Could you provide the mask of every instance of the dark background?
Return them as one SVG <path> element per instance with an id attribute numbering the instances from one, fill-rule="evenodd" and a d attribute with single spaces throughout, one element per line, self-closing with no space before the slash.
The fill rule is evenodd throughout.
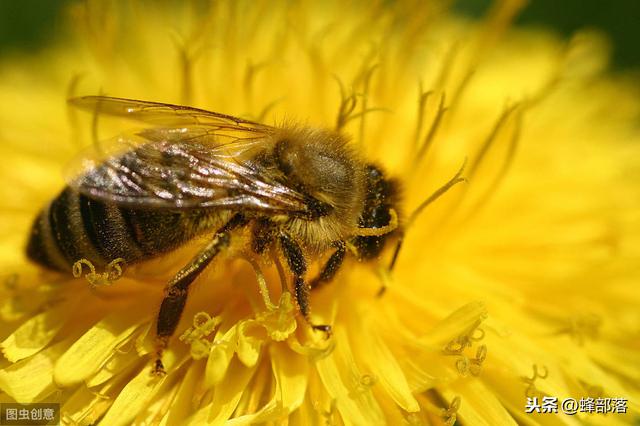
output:
<path id="1" fill-rule="evenodd" d="M 576 30 L 587 27 L 595 27 L 607 33 L 613 43 L 612 61 L 614 67 L 620 70 L 640 67 L 640 0 L 530 0 L 528 5 L 516 21 L 517 25 L 532 25 L 548 27 L 568 38 Z M 10 53 L 33 52 L 46 46 L 48 42 L 53 41 L 58 31 L 60 12 L 65 5 L 77 0 L 0 0 L 0 59 Z M 454 7 L 458 12 L 470 16 L 482 16 L 494 0 L 454 0 Z"/>

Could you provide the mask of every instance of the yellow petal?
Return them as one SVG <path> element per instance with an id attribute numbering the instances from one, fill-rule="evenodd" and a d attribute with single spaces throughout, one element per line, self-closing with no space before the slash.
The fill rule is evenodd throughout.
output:
<path id="1" fill-rule="evenodd" d="M 61 424 L 94 424 L 99 420 L 109 408 L 114 400 L 107 395 L 108 386 L 104 386 L 100 389 L 89 389 L 84 386 L 80 386 L 60 408 L 61 420 Z"/>
<path id="2" fill-rule="evenodd" d="M 219 340 L 214 341 L 212 345 L 210 354 L 207 361 L 205 375 L 205 386 L 211 387 L 221 382 L 225 375 L 235 351 L 234 347 L 236 343 L 236 333 L 237 327 L 234 326 L 224 334 L 224 336 Z"/>
<path id="3" fill-rule="evenodd" d="M 72 298 L 70 301 L 62 303 L 31 318 L 19 327 L 8 337 L 0 345 L 3 353 L 8 360 L 15 362 L 24 358 L 32 355 L 45 347 L 65 324 L 67 320 L 74 312 L 74 308 L 78 301 Z"/>
<path id="4" fill-rule="evenodd" d="M 427 344 L 431 344 L 438 347 L 449 342 L 459 336 L 471 330 L 482 322 L 487 316 L 487 310 L 483 303 L 479 302 L 473 302 L 463 306 L 452 313 L 446 318 L 439 322 L 422 336 L 421 341 Z"/>
<path id="5" fill-rule="evenodd" d="M 350 343 L 343 329 L 338 328 L 333 332 L 336 343 L 335 350 L 327 357 L 317 362 L 317 371 L 329 395 L 333 398 L 345 424 L 350 425 L 376 425 L 385 423 L 385 417 L 369 386 L 364 386 L 359 382 L 363 376 L 356 368 L 356 364 L 350 349 Z"/>
<path id="6" fill-rule="evenodd" d="M 22 360 L 0 371 L 0 388 L 18 402 L 23 403 L 37 402 L 42 400 L 56 390 L 52 377 L 54 363 L 67 348 L 71 345 L 72 339 L 67 339 L 44 350 L 28 358 Z"/>
<path id="7" fill-rule="evenodd" d="M 130 423 L 140 411 L 146 407 L 148 401 L 153 397 L 154 393 L 162 384 L 167 378 L 167 376 L 160 378 L 152 375 L 150 368 L 143 368 L 121 391 L 106 414 L 101 423 L 110 426 L 126 425 Z"/>
<path id="8" fill-rule="evenodd" d="M 253 367 L 257 362 L 262 344 L 263 338 L 257 337 L 261 334 L 264 334 L 264 330 L 257 321 L 250 320 L 241 322 L 238 326 L 237 343 L 237 350 L 238 358 L 248 367 Z"/>
<path id="9" fill-rule="evenodd" d="M 255 369 L 245 367 L 239 360 L 233 359 L 230 364 L 223 381 L 217 386 L 212 402 L 199 410 L 188 420 L 186 424 L 195 426 L 210 425 L 221 425 L 228 419 L 235 409 Z"/>
<path id="10" fill-rule="evenodd" d="M 273 374 L 276 381 L 276 393 L 275 397 L 279 404 L 290 411 L 297 409 L 304 401 L 308 379 L 308 362 L 306 358 L 289 351 L 288 347 L 279 344 L 275 344 L 270 346 L 270 351 Z"/>
<path id="11" fill-rule="evenodd" d="M 119 352 L 113 353 L 96 374 L 84 381 L 88 387 L 94 387 L 103 383 L 115 376 L 121 375 L 133 365 L 140 362 L 141 358 L 137 352 L 133 350 L 130 350 L 125 353 Z"/>
<path id="12" fill-rule="evenodd" d="M 74 343 L 68 351 L 63 354 L 55 365 L 54 374 L 54 380 L 61 386 L 69 386 L 83 380 L 96 372 L 110 356 L 117 346 L 130 336 L 140 325 L 143 320 L 143 313 L 140 309 L 133 310 L 130 308 L 115 312 L 106 317 L 90 329 Z"/>
<path id="13" fill-rule="evenodd" d="M 399 406 L 404 410 L 408 412 L 414 412 L 419 411 L 420 407 L 412 393 L 404 373 L 395 357 L 382 340 L 380 336 L 373 333 L 362 333 L 355 336 L 355 345 L 360 351 L 361 359 L 363 359 L 371 372 L 370 374 L 378 380 L 380 384 Z"/>
<path id="14" fill-rule="evenodd" d="M 473 378 L 468 378 L 460 381 L 441 391 L 446 399 L 451 400 L 461 394 L 466 396 L 462 400 L 458 411 L 460 419 L 464 424 L 493 426 L 494 425 L 518 425 L 513 418 L 496 397 L 493 391 L 484 385 L 480 380 Z"/>
<path id="15" fill-rule="evenodd" d="M 196 395 L 198 385 L 203 379 L 205 365 L 203 361 L 191 365 L 184 377 L 181 381 L 175 397 L 166 418 L 166 424 L 173 425 L 182 423 L 194 409 L 197 405 L 198 401 Z"/>

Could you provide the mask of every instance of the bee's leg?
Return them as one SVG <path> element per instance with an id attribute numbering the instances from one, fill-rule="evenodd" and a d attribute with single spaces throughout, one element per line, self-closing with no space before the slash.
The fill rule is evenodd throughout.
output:
<path id="1" fill-rule="evenodd" d="M 157 317 L 156 332 L 156 358 L 153 374 L 158 375 L 164 374 L 164 367 L 161 360 L 162 352 L 166 347 L 178 324 L 185 306 L 190 285 L 208 265 L 217 254 L 229 245 L 230 239 L 230 233 L 233 229 L 246 224 L 247 220 L 242 214 L 236 214 L 222 227 L 215 234 L 211 241 L 184 267 L 172 278 L 165 288 L 165 294 Z"/>
<path id="2" fill-rule="evenodd" d="M 310 316 L 310 310 L 309 295 L 310 289 L 308 283 L 305 282 L 304 277 L 307 267 L 306 262 L 301 249 L 297 242 L 285 233 L 280 233 L 279 238 L 280 245 L 289 267 L 294 276 L 294 286 L 295 296 L 300 312 L 313 329 L 324 331 L 325 333 L 330 334 L 331 330 L 331 325 L 316 325 L 312 324 Z"/>
<path id="3" fill-rule="evenodd" d="M 332 244 L 336 247 L 335 251 L 330 257 L 321 270 L 318 276 L 311 280 L 310 284 L 310 288 L 313 289 L 332 280 L 341 266 L 344 260 L 346 251 L 346 243 L 343 241 L 337 241 Z"/>

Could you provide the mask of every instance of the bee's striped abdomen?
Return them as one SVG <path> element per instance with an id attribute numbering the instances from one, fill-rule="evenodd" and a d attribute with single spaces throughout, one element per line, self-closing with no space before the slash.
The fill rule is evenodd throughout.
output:
<path id="1" fill-rule="evenodd" d="M 66 271 L 70 271 L 71 265 L 78 260 L 84 258 L 89 260 L 97 266 L 103 266 L 117 258 L 122 258 L 129 263 L 144 257 L 146 253 L 137 244 L 122 209 L 104 202 L 91 199 L 69 188 L 65 188 L 60 195 L 56 198 L 39 214 L 34 223 L 27 249 L 27 255 L 34 261 L 50 268 Z"/>
<path id="2" fill-rule="evenodd" d="M 159 255 L 175 248 L 212 226 L 211 215 L 208 211 L 179 211 L 164 209 L 127 209 L 116 204 L 90 198 L 68 187 L 38 215 L 33 225 L 27 248 L 27 254 L 30 259 L 47 267 L 63 271 L 71 271 L 72 264 L 81 259 L 88 259 L 97 267 L 103 267 L 115 259 L 122 258 L 128 264 Z"/>

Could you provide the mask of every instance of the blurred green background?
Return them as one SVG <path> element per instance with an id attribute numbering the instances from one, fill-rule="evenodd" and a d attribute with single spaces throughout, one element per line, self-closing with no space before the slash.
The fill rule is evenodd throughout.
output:
<path id="1" fill-rule="evenodd" d="M 619 69 L 640 68 L 640 0 L 529 0 L 527 6 L 521 13 L 516 21 L 517 25 L 524 26 L 528 25 L 545 26 L 568 38 L 575 32 L 583 28 L 596 28 L 606 33 L 612 42 L 613 47 L 612 58 L 613 66 Z M 493 2 L 492 0 L 456 0 L 455 9 L 464 14 L 472 16 L 481 16 Z"/>
<path id="2" fill-rule="evenodd" d="M 577 30 L 587 27 L 595 27 L 607 33 L 612 41 L 614 49 L 612 53 L 613 65 L 618 69 L 636 68 L 640 67 L 640 0 L 530 0 L 529 4 L 516 21 L 517 25 L 544 25 L 567 37 Z M 32 52 L 47 45 L 59 32 L 59 19 L 61 9 L 67 4 L 78 0 L 0 0 L 0 57 L 17 52 Z M 455 0 L 455 9 L 460 13 L 470 16 L 481 16 L 491 4 L 493 0 Z"/>

